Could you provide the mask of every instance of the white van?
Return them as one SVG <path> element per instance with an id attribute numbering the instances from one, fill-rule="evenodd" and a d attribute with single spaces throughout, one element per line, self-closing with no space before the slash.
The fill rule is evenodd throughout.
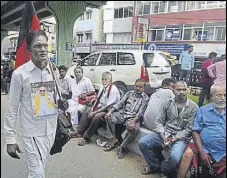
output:
<path id="1" fill-rule="evenodd" d="M 94 85 L 95 89 L 99 90 L 99 89 L 102 84 L 101 77 L 103 72 L 107 71 L 112 73 L 113 81 L 119 90 L 122 97 L 127 90 L 132 90 L 136 79 L 141 78 L 147 81 L 148 85 L 146 86 L 145 90 L 148 94 L 152 94 L 153 89 L 160 87 L 163 79 L 171 77 L 171 67 L 165 57 L 161 55 L 157 52 L 153 52 L 146 50 L 107 50 L 93 53 L 87 56 L 82 60 L 80 65 L 84 71 L 84 76 L 89 77 Z M 74 68 L 77 66 L 73 66 L 68 69 L 67 75 L 74 75 Z"/>

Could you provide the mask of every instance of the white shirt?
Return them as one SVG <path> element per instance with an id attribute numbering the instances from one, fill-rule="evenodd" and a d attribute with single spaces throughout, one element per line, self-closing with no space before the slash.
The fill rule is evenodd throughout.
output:
<path id="1" fill-rule="evenodd" d="M 99 102 L 101 106 L 109 106 L 115 104 L 119 101 L 120 101 L 120 94 L 118 88 L 113 84 L 112 83 L 112 87 L 109 94 L 109 98 L 108 96 L 108 92 L 110 85 L 106 88 L 105 88 L 103 93 L 100 99 L 100 102 Z M 99 93 L 98 96 L 100 95 L 103 88 L 101 88 Z"/>
<path id="2" fill-rule="evenodd" d="M 174 98 L 174 94 L 173 94 L 172 90 L 168 89 L 159 88 L 156 92 L 151 95 L 147 108 L 144 114 L 144 120 L 143 118 L 144 124 L 147 128 L 151 130 L 155 128 L 155 121 L 157 116 L 160 112 L 160 109 L 162 105 L 165 101 L 167 101 L 172 98 Z"/>
<path id="3" fill-rule="evenodd" d="M 49 116 L 38 120 L 33 117 L 33 113 L 31 93 L 31 83 L 41 82 L 48 81 L 54 81 L 48 65 L 45 69 L 42 70 L 35 66 L 31 59 L 30 61 L 19 67 L 13 72 L 11 82 L 9 98 L 9 104 L 8 109 L 5 116 L 4 125 L 4 132 L 6 140 L 6 144 L 12 144 L 16 143 L 17 136 L 16 133 L 16 122 L 18 111 L 19 110 L 20 123 L 21 129 L 21 136 L 30 137 L 43 136 L 47 135 L 52 134 L 56 131 L 58 114 Z"/>
<path id="4" fill-rule="evenodd" d="M 59 85 L 61 92 L 61 93 L 65 94 L 69 94 L 69 90 L 71 78 L 70 76 L 66 76 L 63 78 L 60 77 L 59 80 Z"/>
<path id="5" fill-rule="evenodd" d="M 78 101 L 79 94 L 80 95 L 84 93 L 91 92 L 95 92 L 94 86 L 93 85 L 90 79 L 86 77 L 83 77 L 77 84 L 76 79 L 77 78 L 72 79 L 70 83 L 70 90 L 72 93 L 72 98 L 74 101 Z"/>

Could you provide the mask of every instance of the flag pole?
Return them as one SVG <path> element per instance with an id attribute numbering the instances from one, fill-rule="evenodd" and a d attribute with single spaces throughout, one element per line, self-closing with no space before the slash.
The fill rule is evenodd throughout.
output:
<path id="1" fill-rule="evenodd" d="M 57 83 L 55 74 L 54 73 L 53 66 L 51 65 L 53 65 L 48 56 L 48 61 L 51 73 L 56 86 L 57 94 L 59 95 L 59 99 L 62 99 L 61 93 L 59 87 L 58 83 Z"/>

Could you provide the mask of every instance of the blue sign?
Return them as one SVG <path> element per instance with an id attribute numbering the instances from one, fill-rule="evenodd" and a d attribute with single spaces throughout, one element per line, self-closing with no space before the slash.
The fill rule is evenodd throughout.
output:
<path id="1" fill-rule="evenodd" d="M 204 31 L 203 34 L 203 40 L 206 40 L 208 37 L 208 31 Z M 200 42 L 202 35 L 202 31 L 199 31 L 198 35 L 198 39 Z"/>
<path id="2" fill-rule="evenodd" d="M 187 50 L 188 44 L 146 44 L 145 46 L 145 50 L 157 51 L 161 51 L 168 52 L 172 55 L 180 55 L 182 52 Z"/>
<path id="3" fill-rule="evenodd" d="M 70 42 L 66 42 L 66 51 L 72 51 L 72 43 Z"/>
<path id="4" fill-rule="evenodd" d="M 166 35 L 165 39 L 180 39 L 181 31 L 179 30 L 174 30 L 170 29 L 172 30 L 166 30 Z"/>

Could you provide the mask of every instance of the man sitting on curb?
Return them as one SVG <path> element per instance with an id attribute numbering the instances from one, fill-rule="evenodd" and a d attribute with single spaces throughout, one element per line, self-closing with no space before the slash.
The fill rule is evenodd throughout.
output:
<path id="1" fill-rule="evenodd" d="M 112 138 L 110 144 L 106 145 L 106 147 L 104 147 L 104 151 L 109 151 L 113 149 L 117 146 L 117 141 L 115 130 L 116 132 L 115 127 L 117 124 L 126 124 L 126 135 L 121 144 L 117 153 L 119 159 L 120 159 L 124 158 L 127 152 L 126 150 L 127 146 L 128 145 L 134 140 L 137 132 L 139 131 L 143 116 L 147 106 L 149 99 L 148 95 L 144 93 L 144 89 L 146 82 L 141 79 L 137 79 L 135 83 L 135 89 L 132 91 L 127 92 L 121 100 L 121 101 L 116 104 L 106 115 L 105 118 L 106 118 L 107 130 L 109 131 Z"/>
<path id="2" fill-rule="evenodd" d="M 177 172 L 178 165 L 184 152 L 186 146 L 186 142 L 191 136 L 191 129 L 193 124 L 194 116 L 198 107 L 192 100 L 188 99 L 186 95 L 187 87 L 186 83 L 182 81 L 177 81 L 174 86 L 174 92 L 175 98 L 167 101 L 160 109 L 160 113 L 157 117 L 155 122 L 156 128 L 149 134 L 140 139 L 139 144 L 139 148 L 148 164 L 143 168 L 142 174 L 149 174 L 159 172 L 163 172 L 167 176 L 171 177 L 175 177 Z M 163 149 L 169 149 L 170 154 L 168 159 L 165 159 L 162 153 Z"/>
<path id="3" fill-rule="evenodd" d="M 160 108 L 164 102 L 165 103 L 168 100 L 172 98 L 174 98 L 173 89 L 175 82 L 175 80 L 171 78 L 167 78 L 162 81 L 162 88 L 156 90 L 156 92 L 151 95 L 147 108 L 145 112 L 143 122 L 144 120 L 144 124 L 148 129 L 153 130 L 155 127 L 155 120 L 157 116 L 160 112 Z"/>
<path id="4" fill-rule="evenodd" d="M 196 177 L 198 173 L 204 175 L 205 173 L 202 168 L 208 168 L 209 172 L 215 176 L 222 178 L 226 177 L 226 116 L 226 90 L 225 86 L 218 84 L 211 86 L 211 91 L 213 103 L 211 103 L 200 108 L 197 112 L 196 118 L 195 118 L 193 130 L 192 134 L 193 138 L 195 144 L 189 144 L 183 156 L 180 166 L 179 171 L 178 178 L 185 178 L 193 159 L 193 166 L 195 169 L 194 173 Z M 209 175 L 203 177 L 209 177 Z"/>
<path id="5" fill-rule="evenodd" d="M 120 99 L 120 95 L 118 90 L 116 86 L 112 83 L 112 74 L 108 72 L 103 72 L 102 77 L 103 89 L 101 89 L 98 95 L 98 98 L 96 102 L 93 107 L 88 107 L 82 115 L 81 120 L 77 128 L 77 132 L 70 134 L 74 137 L 83 137 L 78 143 L 79 146 L 83 146 L 89 142 L 93 136 L 100 126 L 101 122 L 102 124 L 102 119 L 110 109 L 111 109 L 112 105 L 116 104 Z M 95 107 L 97 106 L 98 108 Z"/>

